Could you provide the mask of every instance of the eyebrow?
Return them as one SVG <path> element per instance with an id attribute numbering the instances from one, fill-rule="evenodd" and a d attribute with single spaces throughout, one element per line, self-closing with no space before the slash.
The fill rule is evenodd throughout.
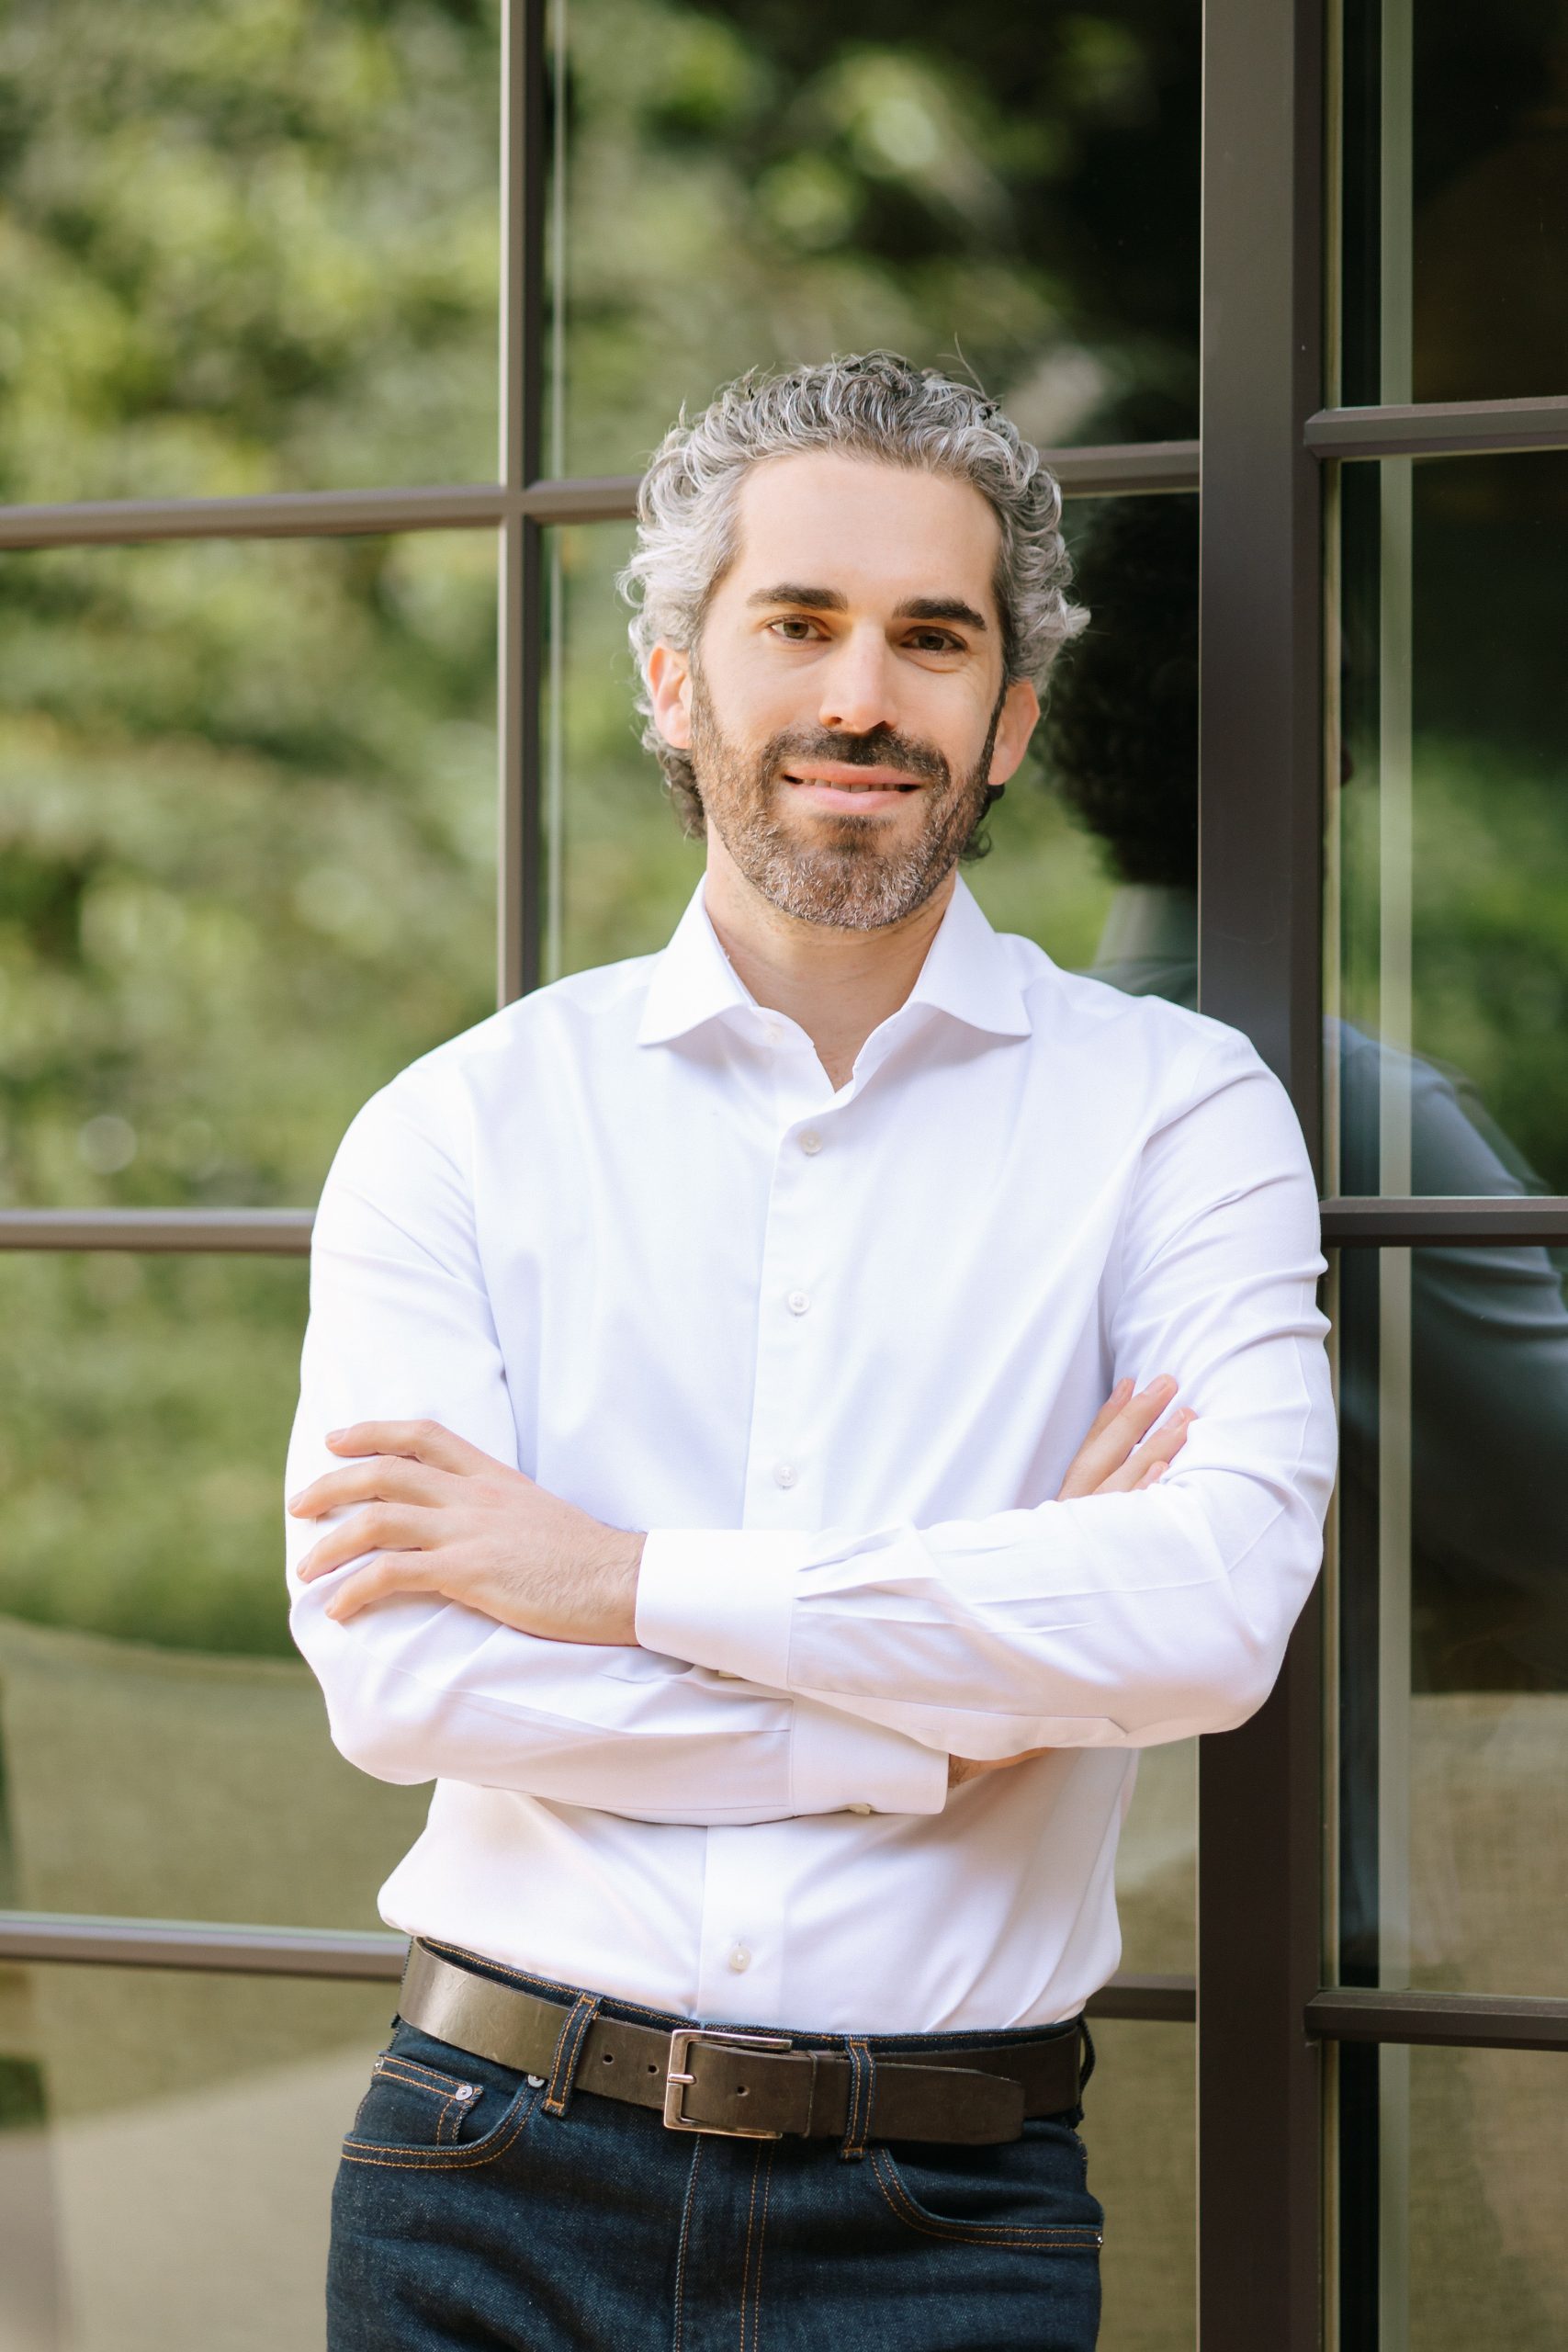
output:
<path id="1" fill-rule="evenodd" d="M 749 606 L 788 605 L 821 611 L 841 612 L 847 609 L 847 598 L 840 592 L 830 588 L 785 582 L 755 592 L 746 599 Z M 959 597 L 912 597 L 895 608 L 895 618 L 953 622 L 984 634 L 988 627 L 983 616 Z"/>

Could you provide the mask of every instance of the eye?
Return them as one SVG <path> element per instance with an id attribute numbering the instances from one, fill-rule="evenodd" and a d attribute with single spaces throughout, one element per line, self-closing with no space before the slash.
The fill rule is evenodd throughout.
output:
<path id="1" fill-rule="evenodd" d="M 911 635 L 909 641 L 915 650 L 931 652 L 964 652 L 966 649 L 964 641 L 945 631 L 932 628 L 924 628 Z"/>
<path id="2" fill-rule="evenodd" d="M 816 629 L 816 623 L 799 616 L 786 616 L 769 624 L 770 629 L 784 634 L 787 642 L 796 643 L 811 641 L 811 635 Z"/>

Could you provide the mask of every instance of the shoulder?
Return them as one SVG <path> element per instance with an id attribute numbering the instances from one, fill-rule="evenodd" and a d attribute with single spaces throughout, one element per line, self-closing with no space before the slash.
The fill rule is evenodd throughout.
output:
<path id="1" fill-rule="evenodd" d="M 1129 992 L 1104 979 L 1060 967 L 1035 944 L 1015 934 L 999 934 L 1013 961 L 1039 1049 L 1090 1057 L 1107 1075 L 1127 1074 L 1142 1083 L 1146 1099 L 1177 1106 L 1198 1095 L 1249 1076 L 1278 1086 L 1249 1037 L 1236 1027 L 1159 995 Z"/>
<path id="2" fill-rule="evenodd" d="M 477 1126 L 482 1125 L 488 1106 L 530 1093 L 586 1055 L 631 1051 L 656 955 L 647 955 L 575 973 L 536 989 L 417 1057 L 366 1100 L 352 1120 L 338 1150 L 340 1161 L 368 1150 L 383 1152 L 391 1140 L 468 1165 Z"/>

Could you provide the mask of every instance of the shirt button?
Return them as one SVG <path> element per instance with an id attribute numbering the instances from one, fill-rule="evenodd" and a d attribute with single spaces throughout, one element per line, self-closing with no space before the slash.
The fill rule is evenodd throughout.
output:
<path id="1" fill-rule="evenodd" d="M 795 1468 L 792 1464 L 781 1461 L 774 1465 L 773 1474 L 774 1483 L 782 1488 L 791 1487 L 795 1482 L 797 1475 Z"/>
<path id="2" fill-rule="evenodd" d="M 796 1289 L 790 1292 L 787 1296 L 787 1303 L 790 1312 L 796 1316 L 804 1315 L 809 1308 L 811 1302 L 809 1295 L 803 1290 Z"/>
<path id="3" fill-rule="evenodd" d="M 808 1129 L 802 1132 L 798 1139 L 801 1149 L 808 1155 L 815 1155 L 822 1149 L 822 1138 L 819 1133 L 814 1129 Z"/>
<path id="4" fill-rule="evenodd" d="M 769 1023 L 764 1025 L 763 1035 L 766 1042 L 771 1046 L 776 1046 L 782 1042 L 784 1035 L 782 1028 L 776 1023 Z"/>
<path id="5" fill-rule="evenodd" d="M 738 1945 L 729 1952 L 728 1963 L 730 1970 L 737 1973 L 745 1973 L 750 1965 L 751 1954 L 744 1945 Z"/>
<path id="6" fill-rule="evenodd" d="M 856 1802 L 849 1804 L 846 1809 L 852 1814 L 859 1815 L 869 1815 L 873 1810 L 871 1804 Z"/>

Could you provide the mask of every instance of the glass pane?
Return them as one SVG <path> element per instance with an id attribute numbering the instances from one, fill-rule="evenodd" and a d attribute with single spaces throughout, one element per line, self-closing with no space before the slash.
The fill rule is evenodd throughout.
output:
<path id="1" fill-rule="evenodd" d="M 1561 687 L 1568 453 L 1344 468 L 1340 481 L 1343 589 L 1340 639 L 1342 752 L 1329 820 L 1328 1052 L 1331 1183 L 1345 1193 L 1491 1194 L 1568 1191 L 1568 810 L 1561 792 L 1568 725 Z"/>
<path id="2" fill-rule="evenodd" d="M 0 253 L 0 502 L 245 494 L 288 489 L 495 479 L 497 445 L 499 0 L 385 0 L 385 6 L 268 7 L 251 0 L 15 0 L 0 23 L 0 214 L 7 224 Z"/>
<path id="3" fill-rule="evenodd" d="M 1190 2026 L 1100 2019 L 1091 2026 L 1098 2063 L 1086 2092 L 1082 2135 L 1089 2152 L 1089 2183 L 1107 2212 L 1102 2262 L 1103 2310 L 1099 2352 L 1192 2352 L 1196 2343 L 1196 2115 L 1195 2037 Z"/>
<path id="4" fill-rule="evenodd" d="M 304 1260 L 16 1252 L 0 1254 L 0 1391 L 7 1399 L 0 1476 L 0 1907 L 377 1929 L 376 1891 L 422 1826 L 429 1792 L 381 1784 L 348 1767 L 332 1747 L 319 1687 L 289 1645 L 283 1565 L 282 1466 L 296 1399 L 308 1281 Z"/>
<path id="5" fill-rule="evenodd" d="M 409 1059 L 494 1010 L 496 564 L 491 533 L 367 539 L 195 544 L 0 557 L 0 996 L 7 1047 L 0 1082 L 0 1205 L 309 1204 L 352 1113 Z"/>
<path id="6" fill-rule="evenodd" d="M 640 745 L 640 722 L 635 710 L 636 672 L 626 635 L 628 609 L 614 589 L 615 573 L 632 551 L 631 526 L 565 526 L 546 534 L 546 571 L 549 616 L 545 709 L 545 906 L 542 911 L 545 978 L 654 951 L 665 945 L 704 868 L 703 844 L 685 839 L 653 759 Z"/>
<path id="7" fill-rule="evenodd" d="M 1438 401 L 1568 392 L 1568 313 L 1551 293 L 1568 271 L 1568 15 L 1557 0 L 1503 0 L 1484 10 L 1392 0 L 1348 0 L 1345 14 L 1345 340 L 1342 398 L 1350 402 Z"/>
<path id="8" fill-rule="evenodd" d="M 1376 2344 L 1408 2346 L 1410 2352 L 1473 2352 L 1480 2346 L 1507 2346 L 1509 2352 L 1558 2352 L 1568 2337 L 1568 2275 L 1562 2246 L 1562 2183 L 1568 2171 L 1568 2108 L 1560 2053 L 1416 2048 L 1341 2052 L 1341 2074 L 1352 2075 L 1352 2107 L 1341 2099 L 1342 2238 L 1359 2257 L 1345 2278 L 1340 2340 L 1348 2352 Z"/>
<path id="9" fill-rule="evenodd" d="M 1190 1976 L 1196 1968 L 1197 1742 L 1190 1740 L 1148 1747 L 1138 1754 L 1136 1787 L 1118 1848 L 1116 1883 L 1122 1946 L 1120 1967 L 1122 1973 Z"/>
<path id="10" fill-rule="evenodd" d="M 1032 938 L 1066 968 L 1084 969 L 1134 992 L 1159 992 L 1189 1005 L 1196 1002 L 1197 498 L 1163 496 L 1067 502 L 1064 527 L 1077 569 L 1073 595 L 1091 607 L 1095 623 L 1061 658 L 1032 757 L 988 820 L 989 852 L 962 870 L 995 926 Z M 703 868 L 703 846 L 683 838 L 651 758 L 640 748 L 633 662 L 614 577 L 634 545 L 630 526 L 569 526 L 547 533 L 547 576 L 551 617 L 547 664 L 545 960 L 547 978 L 660 948 L 668 938 Z"/>
<path id="11" fill-rule="evenodd" d="M 0 1965 L 0 2340 L 10 2352 L 321 2352 L 326 2339 L 322 2304 L 332 2187 L 338 2154 L 395 2007 L 396 1984 L 332 1984 L 153 1971 Z"/>
<path id="12" fill-rule="evenodd" d="M 1072 12 L 999 5 L 954 17 L 855 5 L 824 12 L 691 4 L 691 0 L 555 0 L 552 20 L 556 130 L 549 246 L 554 345 L 546 461 L 553 473 L 637 471 L 682 404 L 704 405 L 719 382 L 751 366 L 891 345 L 921 363 L 974 372 L 1041 444 L 1196 433 L 1201 25 L 1199 0 Z"/>
<path id="13" fill-rule="evenodd" d="M 1337 1274 L 1343 1453 L 1339 1503 L 1339 1610 L 1343 1636 L 1340 1756 L 1343 1963 L 1347 1982 L 1537 1995 L 1568 1996 L 1568 1829 L 1561 1797 L 1568 1759 L 1568 1555 L 1559 1467 L 1568 1419 L 1568 1324 L 1559 1258 L 1543 1250 L 1517 1247 L 1342 1252 Z"/>

